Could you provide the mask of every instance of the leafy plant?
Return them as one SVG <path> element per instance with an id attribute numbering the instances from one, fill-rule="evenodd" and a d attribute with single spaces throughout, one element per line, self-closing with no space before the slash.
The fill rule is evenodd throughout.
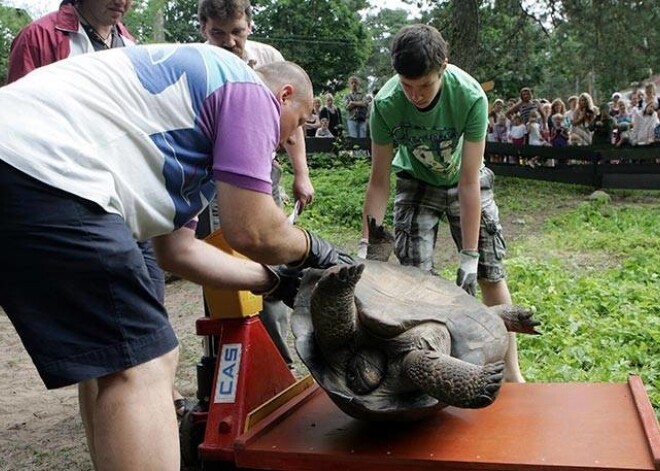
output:
<path id="1" fill-rule="evenodd" d="M 323 236 L 329 238 L 338 243 L 349 245 L 357 242 L 361 230 L 362 218 L 362 207 L 364 200 L 364 191 L 367 185 L 370 167 L 368 161 L 361 159 L 355 161 L 351 167 L 312 168 L 310 172 L 317 194 L 314 204 L 305 209 L 298 222 L 303 226 L 313 228 Z M 283 188 L 290 188 L 291 177 L 287 174 L 283 179 Z M 330 155 L 336 160 L 335 154 L 325 154 L 323 160 L 325 166 Z"/>
<path id="2" fill-rule="evenodd" d="M 16 8 L 0 5 L 0 86 L 4 84 L 7 77 L 8 67 L 8 58 L 11 44 L 13 39 L 20 30 L 30 22 L 30 16 L 23 10 Z"/>

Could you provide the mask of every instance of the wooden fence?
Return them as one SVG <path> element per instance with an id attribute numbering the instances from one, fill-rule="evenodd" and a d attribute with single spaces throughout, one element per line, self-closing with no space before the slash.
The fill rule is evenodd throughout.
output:
<path id="1" fill-rule="evenodd" d="M 559 148 L 536 146 L 518 146 L 500 143 L 487 143 L 485 157 L 487 165 L 498 175 L 512 176 L 524 178 L 587 185 L 595 188 L 644 189 L 660 190 L 660 143 L 647 146 L 626 146 L 618 148 L 610 145 L 598 146 L 571 146 Z M 340 140 L 325 138 L 306 138 L 307 152 L 338 152 L 342 150 L 370 149 L 370 140 L 366 138 L 344 138 Z M 554 166 L 537 165 L 533 168 L 519 163 L 538 156 L 541 162 L 554 161 Z"/>

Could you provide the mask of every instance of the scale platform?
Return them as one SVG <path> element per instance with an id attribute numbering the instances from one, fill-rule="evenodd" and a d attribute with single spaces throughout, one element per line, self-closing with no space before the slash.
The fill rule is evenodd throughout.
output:
<path id="1" fill-rule="evenodd" d="M 660 471 L 660 432 L 656 417 L 640 379 L 633 375 L 627 383 L 549 383 L 504 384 L 497 400 L 489 407 L 477 410 L 447 408 L 428 420 L 405 424 L 370 424 L 353 419 L 339 410 L 319 387 L 315 384 L 276 410 L 235 440 L 235 463 L 238 469 L 384 471 L 423 470 L 427 469 L 457 471 L 542 470 L 546 471 L 637 470 Z"/>

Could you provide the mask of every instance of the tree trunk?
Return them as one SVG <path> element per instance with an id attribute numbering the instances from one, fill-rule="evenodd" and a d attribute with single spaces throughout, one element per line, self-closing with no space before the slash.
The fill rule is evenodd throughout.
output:
<path id="1" fill-rule="evenodd" d="M 164 17 L 163 6 L 160 6 L 156 12 L 154 18 L 154 34 L 153 32 L 155 42 L 160 43 L 165 43 L 165 29 L 164 24 L 165 20 Z"/>
<path id="2" fill-rule="evenodd" d="M 449 39 L 450 53 L 450 62 L 470 73 L 474 71 L 477 62 L 479 49 L 479 0 L 453 0 L 453 28 Z"/>

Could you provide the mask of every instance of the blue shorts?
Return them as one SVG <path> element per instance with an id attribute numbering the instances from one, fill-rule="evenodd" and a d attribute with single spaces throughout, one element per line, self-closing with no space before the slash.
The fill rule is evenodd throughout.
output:
<path id="1" fill-rule="evenodd" d="M 178 342 L 166 315 L 159 286 L 150 276 L 150 269 L 130 231 L 120 216 L 107 213 L 95 204 L 46 185 L 0 161 L 0 300 L 0 304 L 13 324 L 47 388 L 52 389 L 111 374 L 157 358 L 176 348 Z"/>

